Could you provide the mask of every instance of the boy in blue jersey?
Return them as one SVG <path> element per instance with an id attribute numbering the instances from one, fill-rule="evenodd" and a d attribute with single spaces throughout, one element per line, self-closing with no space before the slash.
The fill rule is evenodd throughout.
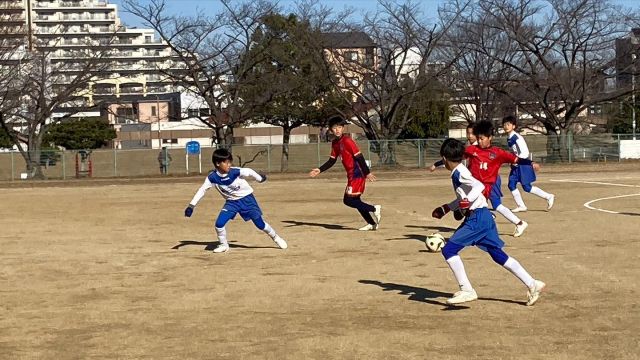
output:
<path id="1" fill-rule="evenodd" d="M 534 305 L 545 285 L 542 281 L 536 280 L 513 258 L 508 256 L 502 249 L 504 243 L 499 237 L 495 223 L 487 207 L 487 201 L 483 194 L 485 186 L 473 177 L 468 169 L 461 163 L 465 152 L 465 147 L 463 143 L 455 139 L 446 139 L 442 146 L 440 153 L 447 169 L 453 172 L 451 176 L 456 195 L 456 199 L 433 210 L 432 214 L 434 218 L 440 219 L 450 211 L 459 209 L 464 215 L 464 221 L 448 241 L 441 251 L 458 282 L 460 289 L 453 297 L 447 300 L 447 304 L 457 304 L 475 300 L 478 298 L 477 294 L 466 275 L 463 263 L 458 253 L 467 246 L 477 246 L 488 253 L 494 261 L 508 270 L 524 283 L 528 290 L 528 297 L 527 306 Z"/>
<path id="2" fill-rule="evenodd" d="M 521 194 L 517 188 L 517 184 L 520 183 L 525 191 L 541 197 L 547 201 L 547 210 L 549 210 L 554 206 L 555 195 L 548 193 L 538 187 L 531 185 L 536 181 L 536 177 L 532 162 L 528 159 L 530 154 L 526 143 L 523 137 L 515 131 L 517 124 L 516 116 L 510 115 L 503 118 L 502 124 L 504 130 L 507 135 L 507 144 L 514 154 L 520 159 L 517 165 L 512 165 L 509 180 L 508 187 L 513 196 L 517 206 L 512 212 L 522 212 L 527 211 L 527 207 L 524 202 Z"/>
<path id="3" fill-rule="evenodd" d="M 253 189 L 244 178 L 250 177 L 261 183 L 266 181 L 266 175 L 256 173 L 253 169 L 232 167 L 233 156 L 227 149 L 216 149 L 211 157 L 215 170 L 210 173 L 185 210 L 185 217 L 191 217 L 194 208 L 211 187 L 215 187 L 226 201 L 217 218 L 215 226 L 219 244 L 213 251 L 218 254 L 229 250 L 225 226 L 228 221 L 234 218 L 238 212 L 244 221 L 251 220 L 257 228 L 269 235 L 279 248 L 286 249 L 287 243 L 275 231 L 271 226 L 262 219 L 262 212 L 253 194 Z"/>

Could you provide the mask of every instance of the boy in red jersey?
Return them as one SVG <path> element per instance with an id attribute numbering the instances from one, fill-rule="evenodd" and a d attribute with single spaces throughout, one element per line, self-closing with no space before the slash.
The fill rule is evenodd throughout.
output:
<path id="1" fill-rule="evenodd" d="M 332 141 L 332 147 L 330 158 L 322 165 L 318 168 L 312 169 L 309 175 L 315 177 L 333 166 L 336 162 L 337 157 L 340 156 L 344 167 L 347 173 L 347 184 L 343 199 L 343 203 L 348 206 L 357 209 L 367 223 L 360 231 L 366 231 L 377 230 L 381 217 L 381 206 L 377 205 L 373 206 L 362 201 L 360 196 L 364 193 L 366 180 L 375 181 L 375 177 L 370 171 L 363 156 L 359 150 L 357 144 L 349 137 L 343 135 L 344 126 L 347 122 L 338 115 L 329 119 L 329 131 L 337 138 Z"/>
<path id="2" fill-rule="evenodd" d="M 489 121 L 484 120 L 476 123 L 473 128 L 473 132 L 477 138 L 477 145 L 473 145 L 465 147 L 465 157 L 467 160 L 467 166 L 474 177 L 485 185 L 484 195 L 491 203 L 494 209 L 515 225 L 514 237 L 520 237 L 529 224 L 520 219 L 501 203 L 502 194 L 499 173 L 500 167 L 504 164 L 518 164 L 519 158 L 513 154 L 491 144 L 493 133 L 493 124 Z"/>
<path id="3" fill-rule="evenodd" d="M 483 194 L 491 203 L 493 209 L 502 215 L 508 220 L 515 225 L 514 237 L 520 237 L 528 226 L 528 223 L 520 219 L 508 208 L 501 203 L 501 199 L 503 195 L 501 191 L 501 180 L 499 174 L 500 167 L 504 164 L 514 164 L 518 162 L 518 157 L 506 151 L 491 145 L 491 141 L 493 134 L 493 124 L 489 121 L 480 121 L 467 127 L 467 136 L 469 143 L 465 149 L 465 158 L 467 162 L 466 166 L 470 171 L 473 177 L 482 182 L 485 187 Z M 430 169 L 432 172 L 437 167 L 442 166 L 443 162 L 438 160 Z M 457 220 L 461 219 L 460 214 L 454 214 Z"/>

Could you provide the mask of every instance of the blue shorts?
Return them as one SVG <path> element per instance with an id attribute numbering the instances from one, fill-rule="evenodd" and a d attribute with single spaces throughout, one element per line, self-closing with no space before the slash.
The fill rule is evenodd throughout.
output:
<path id="1" fill-rule="evenodd" d="M 503 194 L 501 191 L 501 177 L 497 176 L 496 182 L 492 185 L 491 191 L 489 195 L 489 200 L 494 210 L 495 209 L 500 205 L 501 205 L 501 196 L 502 198 Z"/>
<path id="2" fill-rule="evenodd" d="M 260 218 L 262 216 L 262 212 L 253 194 L 250 194 L 238 200 L 227 200 L 224 205 L 222 211 L 228 212 L 228 216 L 229 214 L 231 219 L 235 218 L 235 215 L 239 213 L 245 222 L 254 219 Z"/>
<path id="3" fill-rule="evenodd" d="M 516 190 L 517 183 L 521 183 L 524 189 L 530 188 L 532 183 L 536 181 L 536 177 L 535 172 L 532 165 L 520 165 L 516 166 L 512 166 L 511 171 L 509 175 L 509 190 Z"/>
<path id="4" fill-rule="evenodd" d="M 449 240 L 449 242 L 462 246 L 477 246 L 484 250 L 488 247 L 502 248 L 505 244 L 499 237 L 496 225 L 490 211 L 485 207 L 473 210 L 469 216 L 462 223 Z"/>

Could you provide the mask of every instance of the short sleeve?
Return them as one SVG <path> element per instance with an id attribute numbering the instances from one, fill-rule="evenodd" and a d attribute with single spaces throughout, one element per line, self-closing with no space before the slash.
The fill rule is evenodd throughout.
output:
<path id="1" fill-rule="evenodd" d="M 346 150 L 353 155 L 360 153 L 360 151 L 357 145 L 353 139 L 349 137 L 348 137 L 344 139 L 344 143 L 345 149 Z"/>
<path id="2" fill-rule="evenodd" d="M 511 153 L 499 148 L 496 148 L 497 153 L 501 163 L 506 163 L 513 164 L 517 163 L 518 159 L 518 156 L 513 153 Z"/>

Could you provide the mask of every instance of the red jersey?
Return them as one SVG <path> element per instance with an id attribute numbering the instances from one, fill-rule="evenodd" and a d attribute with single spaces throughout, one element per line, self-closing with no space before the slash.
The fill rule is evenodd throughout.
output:
<path id="1" fill-rule="evenodd" d="M 364 178 L 363 172 L 355 160 L 355 155 L 360 153 L 358 146 L 351 137 L 343 135 L 338 139 L 332 141 L 332 148 L 330 157 L 335 159 L 339 156 L 341 157 L 343 165 L 347 173 L 347 177 L 350 179 L 355 178 Z"/>
<path id="2" fill-rule="evenodd" d="M 467 160 L 467 167 L 470 171 L 473 177 L 482 182 L 485 186 L 485 191 L 490 191 L 492 185 L 496 182 L 501 165 L 506 164 L 516 164 L 519 158 L 514 154 L 497 147 L 492 146 L 488 148 L 484 149 L 476 145 L 470 145 L 465 148 L 465 157 Z"/>

